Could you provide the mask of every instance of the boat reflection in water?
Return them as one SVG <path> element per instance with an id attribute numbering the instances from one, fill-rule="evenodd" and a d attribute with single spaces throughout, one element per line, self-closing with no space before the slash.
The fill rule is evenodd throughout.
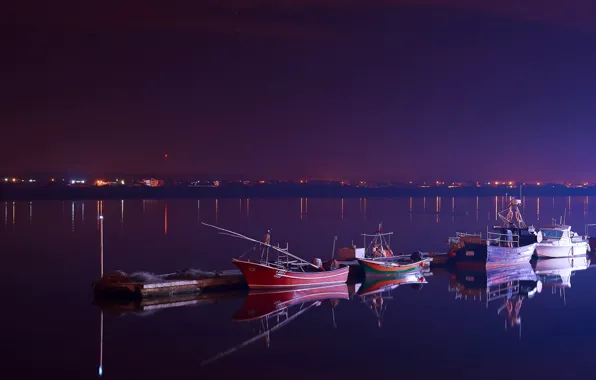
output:
<path id="1" fill-rule="evenodd" d="M 458 268 L 451 277 L 448 291 L 456 293 L 456 299 L 463 299 L 467 300 L 472 296 L 474 300 L 485 301 L 487 309 L 492 302 L 502 305 L 497 309 L 497 314 L 504 314 L 506 318 L 505 323 L 505 328 L 518 326 L 521 339 L 521 318 L 520 313 L 524 299 L 534 297 L 536 293 L 540 293 L 542 289 L 542 284 L 529 262 L 512 266 L 497 267 L 490 268 L 466 269 Z"/>
<path id="2" fill-rule="evenodd" d="M 536 274 L 545 287 L 550 287 L 552 294 L 558 293 L 563 299 L 565 305 L 566 303 L 565 290 L 571 287 L 571 278 L 575 273 L 577 271 L 587 269 L 590 265 L 591 261 L 588 256 L 578 256 L 574 257 L 557 258 L 543 259 L 538 259 L 533 266 Z"/>
<path id="3" fill-rule="evenodd" d="M 363 303 L 373 312 L 377 319 L 378 328 L 382 327 L 382 322 L 383 316 L 387 308 L 385 301 L 393 299 L 391 292 L 395 289 L 401 286 L 407 285 L 415 289 L 421 289 L 427 282 L 424 276 L 421 272 L 417 271 L 406 274 L 398 275 L 392 277 L 376 278 L 367 279 L 359 288 L 356 294 L 360 297 Z"/>
<path id="4" fill-rule="evenodd" d="M 336 328 L 334 309 L 341 300 L 349 300 L 349 294 L 347 284 L 325 286 L 282 290 L 250 291 L 241 308 L 233 317 L 233 322 L 250 323 L 255 323 L 256 335 L 240 344 L 218 354 L 210 359 L 203 361 L 200 365 L 206 365 L 224 357 L 258 340 L 264 340 L 266 347 L 271 346 L 270 334 L 281 328 L 308 311 L 321 305 L 324 301 L 328 301 L 331 307 L 333 324 Z"/>

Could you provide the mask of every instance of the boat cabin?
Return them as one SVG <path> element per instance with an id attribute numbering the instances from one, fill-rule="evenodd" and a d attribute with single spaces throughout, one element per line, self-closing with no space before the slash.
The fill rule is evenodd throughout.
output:
<path id="1" fill-rule="evenodd" d="M 583 237 L 572 231 L 571 230 L 571 226 L 565 225 L 553 225 L 542 228 L 538 233 L 538 242 L 548 241 L 575 242 L 579 242 L 583 240 Z"/>

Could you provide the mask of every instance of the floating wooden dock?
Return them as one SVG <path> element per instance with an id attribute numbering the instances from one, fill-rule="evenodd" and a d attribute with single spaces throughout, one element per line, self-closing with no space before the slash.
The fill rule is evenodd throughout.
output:
<path id="1" fill-rule="evenodd" d="M 98 281 L 92 284 L 96 297 L 114 297 L 137 298 L 167 296 L 216 290 L 227 290 L 248 288 L 241 272 L 236 270 L 219 272 L 205 272 L 194 270 L 186 270 L 170 274 L 156 275 L 145 272 L 137 272 L 130 275 L 120 271 L 105 275 Z"/>

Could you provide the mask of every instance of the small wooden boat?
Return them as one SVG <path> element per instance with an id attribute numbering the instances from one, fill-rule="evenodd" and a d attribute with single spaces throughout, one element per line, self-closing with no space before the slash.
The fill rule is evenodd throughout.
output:
<path id="1" fill-rule="evenodd" d="M 419 254 L 414 260 L 412 257 L 417 255 L 405 255 L 395 256 L 390 248 L 389 240 L 392 232 L 382 233 L 382 224 L 379 224 L 377 233 L 372 235 L 368 234 L 361 234 L 364 238 L 364 246 L 367 247 L 365 253 L 365 258 L 357 258 L 357 260 L 363 268 L 366 275 L 397 275 L 420 270 L 433 260 L 430 258 L 423 258 Z M 372 237 L 370 244 L 367 245 L 367 238 Z M 386 241 L 386 235 L 388 238 Z"/>
<path id="2" fill-rule="evenodd" d="M 316 258 L 311 263 L 289 252 L 288 248 L 282 248 L 270 245 L 270 231 L 266 234 L 264 243 L 232 231 L 208 224 L 202 223 L 207 226 L 220 230 L 222 234 L 253 242 L 255 250 L 257 245 L 261 245 L 260 258 L 254 261 L 240 258 L 231 260 L 241 271 L 250 289 L 266 289 L 289 288 L 341 284 L 346 284 L 349 272 L 349 267 L 345 265 L 340 265 L 334 260 L 324 265 L 320 259 Z M 269 250 L 273 251 L 271 256 Z"/>
<path id="3" fill-rule="evenodd" d="M 363 259 L 358 259 L 358 262 L 362 265 L 364 270 L 367 275 L 393 275 L 406 273 L 421 270 L 425 265 L 426 260 L 423 260 L 411 263 L 401 263 L 395 260 Z"/>

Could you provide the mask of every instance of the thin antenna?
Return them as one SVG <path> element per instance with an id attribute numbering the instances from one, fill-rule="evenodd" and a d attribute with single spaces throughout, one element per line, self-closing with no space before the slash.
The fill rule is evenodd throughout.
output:
<path id="1" fill-rule="evenodd" d="M 334 259 L 334 255 L 336 246 L 336 242 L 338 238 L 338 236 L 334 236 L 333 246 L 332 251 L 332 259 Z"/>

